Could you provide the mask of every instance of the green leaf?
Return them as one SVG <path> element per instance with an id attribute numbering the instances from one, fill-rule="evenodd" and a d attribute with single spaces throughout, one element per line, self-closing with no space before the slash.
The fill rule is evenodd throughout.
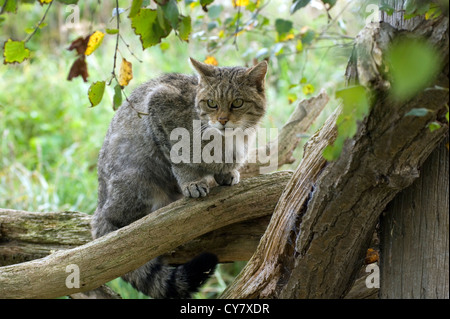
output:
<path id="1" fill-rule="evenodd" d="M 385 12 L 388 16 L 390 16 L 394 13 L 395 9 L 394 7 L 389 4 L 385 3 L 381 3 L 379 7 L 380 10 Z"/>
<path id="2" fill-rule="evenodd" d="M 166 42 L 161 42 L 159 46 L 162 51 L 165 51 L 169 49 L 170 48 L 170 44 Z"/>
<path id="3" fill-rule="evenodd" d="M 338 159 L 342 151 L 343 146 L 345 141 L 344 137 L 338 135 L 336 139 L 332 145 L 328 145 L 324 150 L 322 154 L 324 158 L 328 161 L 334 161 Z"/>
<path id="4" fill-rule="evenodd" d="M 342 114 L 346 116 L 348 115 L 353 117 L 357 120 L 361 120 L 368 114 L 370 106 L 369 100 L 365 89 L 363 86 L 357 85 L 358 86 L 353 86 L 343 89 L 336 91 L 336 98 L 341 98 L 343 101 L 343 109 Z"/>
<path id="5" fill-rule="evenodd" d="M 56 0 L 59 2 L 65 4 L 77 4 L 78 2 L 78 0 Z"/>
<path id="6" fill-rule="evenodd" d="M 93 83 L 90 87 L 88 93 L 88 97 L 91 104 L 91 107 L 94 107 L 100 103 L 103 97 L 104 92 L 105 88 L 105 81 L 100 81 Z"/>
<path id="7" fill-rule="evenodd" d="M 275 26 L 276 30 L 279 35 L 279 36 L 283 35 L 287 33 L 291 30 L 293 26 L 293 22 L 289 20 L 280 19 L 276 19 L 275 22 Z"/>
<path id="8" fill-rule="evenodd" d="M 179 21 L 179 14 L 178 7 L 176 1 L 177 0 L 169 0 L 168 2 L 161 6 L 164 13 L 164 16 L 170 24 L 173 29 L 176 29 L 178 25 Z"/>
<path id="9" fill-rule="evenodd" d="M 190 34 L 192 29 L 191 24 L 191 17 L 189 16 L 185 16 L 187 17 L 182 17 L 180 22 L 178 26 L 178 36 L 181 40 L 186 41 L 188 41 L 189 37 Z"/>
<path id="10" fill-rule="evenodd" d="M 386 55 L 392 89 L 391 91 L 394 97 L 398 100 L 406 100 L 411 98 L 417 94 L 433 81 L 440 68 L 440 64 L 439 55 L 431 45 L 425 41 L 405 38 L 394 43 L 389 49 Z"/>
<path id="11" fill-rule="evenodd" d="M 215 1 L 213 0 L 200 0 L 200 4 L 203 8 L 204 7 L 212 3 L 213 2 Z"/>
<path id="12" fill-rule="evenodd" d="M 311 0 L 294 0 L 293 3 L 290 8 L 290 13 L 292 14 L 296 12 L 298 10 L 306 6 Z"/>
<path id="13" fill-rule="evenodd" d="M 16 13 L 17 11 L 17 0 L 0 0 L 0 8 L 3 8 L 3 12 Z M 4 2 L 7 1 L 6 3 Z"/>
<path id="14" fill-rule="evenodd" d="M 315 38 L 316 36 L 315 30 L 309 29 L 304 33 L 302 35 L 302 40 L 303 44 L 311 44 Z"/>
<path id="15" fill-rule="evenodd" d="M 121 106 L 122 102 L 122 88 L 118 83 L 114 88 L 113 106 L 113 110 L 116 110 Z"/>
<path id="16" fill-rule="evenodd" d="M 224 8 L 223 5 L 213 5 L 208 8 L 208 15 L 210 19 L 215 19 L 219 18 Z"/>
<path id="17" fill-rule="evenodd" d="M 423 108 L 414 108 L 412 109 L 404 115 L 405 117 L 408 116 L 415 116 L 422 117 L 429 113 L 430 111 L 429 109 Z"/>
<path id="18" fill-rule="evenodd" d="M 105 30 L 107 34 L 114 35 L 112 34 L 116 34 L 120 31 L 117 29 L 107 29 Z"/>
<path id="19" fill-rule="evenodd" d="M 142 5 L 143 0 L 133 0 L 131 6 L 128 17 L 131 18 L 133 18 L 139 11 Z"/>
<path id="20" fill-rule="evenodd" d="M 322 1 L 324 4 L 328 4 L 329 6 L 328 10 L 329 9 L 330 9 L 336 4 L 337 0 L 323 0 Z"/>
<path id="21" fill-rule="evenodd" d="M 158 14 L 156 10 L 143 8 L 131 19 L 131 25 L 135 31 L 135 34 L 139 35 L 144 50 L 161 42 L 161 39 L 168 36 L 172 29 L 170 25 L 167 25 L 165 30 L 162 28 L 158 20 Z"/>
<path id="22" fill-rule="evenodd" d="M 370 107 L 369 100 L 365 88 L 362 86 L 354 86 L 336 91 L 336 98 L 342 99 L 343 104 L 341 113 L 337 118 L 336 123 L 338 131 L 338 135 L 336 140 L 333 144 L 326 147 L 323 153 L 324 158 L 329 161 L 335 160 L 340 156 L 345 140 L 354 136 L 357 130 L 357 123 L 363 119 L 368 114 Z"/>
<path id="23" fill-rule="evenodd" d="M 429 127 L 430 132 L 432 132 L 439 129 L 440 127 L 441 129 L 441 125 L 437 122 L 432 122 L 428 124 L 428 129 Z"/>
<path id="24" fill-rule="evenodd" d="M 14 41 L 10 39 L 8 39 L 5 43 L 3 48 L 4 64 L 11 63 L 21 63 L 26 59 L 30 57 L 30 50 L 25 47 L 25 43 L 22 41 Z"/>

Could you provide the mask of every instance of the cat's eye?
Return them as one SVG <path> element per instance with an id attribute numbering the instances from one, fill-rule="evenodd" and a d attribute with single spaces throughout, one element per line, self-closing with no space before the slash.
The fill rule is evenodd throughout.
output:
<path id="1" fill-rule="evenodd" d="M 217 104 L 214 100 L 210 99 L 208 99 L 207 102 L 208 107 L 213 108 L 217 108 Z"/>
<path id="2" fill-rule="evenodd" d="M 237 99 L 232 102 L 232 107 L 234 108 L 238 108 L 242 107 L 243 103 L 244 103 L 243 99 Z"/>

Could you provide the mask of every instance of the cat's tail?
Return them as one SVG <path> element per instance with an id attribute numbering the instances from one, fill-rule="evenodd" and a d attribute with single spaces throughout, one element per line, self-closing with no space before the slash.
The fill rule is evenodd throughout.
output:
<path id="1" fill-rule="evenodd" d="M 188 262 L 177 267 L 171 267 L 163 262 L 162 258 L 158 257 L 148 262 L 143 266 L 121 277 L 131 284 L 134 288 L 151 297 L 160 299 L 165 298 L 190 298 L 192 293 L 196 292 L 203 283 L 213 274 L 218 261 L 217 256 L 210 253 L 202 253 Z"/>
<path id="2" fill-rule="evenodd" d="M 123 279 L 128 282 L 135 288 L 141 292 L 151 297 L 160 299 L 163 298 L 189 298 L 192 293 L 196 292 L 203 283 L 213 274 L 218 261 L 217 256 L 210 253 L 202 253 L 188 262 L 177 267 L 172 267 L 165 263 L 161 257 L 154 258 L 139 268 L 122 276 Z M 96 212 L 93 217 L 92 222 L 92 233 L 94 238 L 101 237 L 108 233 L 118 229 L 119 228 L 115 226 Z"/>

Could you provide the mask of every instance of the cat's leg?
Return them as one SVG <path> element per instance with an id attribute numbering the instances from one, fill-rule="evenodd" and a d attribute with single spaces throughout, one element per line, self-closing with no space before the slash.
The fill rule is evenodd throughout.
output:
<path id="1" fill-rule="evenodd" d="M 229 186 L 234 185 L 239 183 L 240 179 L 240 175 L 239 171 L 235 170 L 231 170 L 233 171 L 225 173 L 214 174 L 215 181 L 220 185 L 224 185 Z"/>
<path id="2" fill-rule="evenodd" d="M 209 192 L 213 182 L 212 176 L 197 169 L 190 168 L 189 165 L 172 165 L 172 171 L 179 185 L 183 195 L 187 197 L 191 197 L 196 198 L 201 197 L 205 197 Z"/>
<path id="3" fill-rule="evenodd" d="M 148 262 L 139 268 L 122 276 L 123 279 L 128 282 L 136 289 L 153 298 L 190 298 L 192 293 L 196 292 L 203 283 L 213 274 L 218 261 L 217 256 L 210 253 L 203 253 L 193 258 L 191 261 L 176 267 L 171 267 L 164 261 L 162 257 L 158 257 Z"/>

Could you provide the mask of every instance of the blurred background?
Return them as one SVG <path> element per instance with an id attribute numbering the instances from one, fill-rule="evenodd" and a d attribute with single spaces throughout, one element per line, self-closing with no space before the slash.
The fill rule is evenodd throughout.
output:
<path id="1" fill-rule="evenodd" d="M 96 81 L 108 81 L 113 67 L 116 34 L 106 34 L 101 45 L 94 53 L 86 57 L 89 75 L 87 83 L 80 76 L 67 81 L 70 68 L 76 57 L 74 51 L 67 50 L 73 40 L 99 30 L 114 29 L 116 25 L 115 2 L 91 0 L 68 6 L 59 1 L 53 4 L 41 26 L 27 43 L 32 55 L 21 64 L 0 64 L 0 207 L 39 212 L 70 210 L 93 214 L 97 199 L 97 157 L 110 121 L 114 114 L 113 105 L 114 88 L 107 86 L 101 104 L 91 108 L 87 93 L 90 85 Z M 266 82 L 268 103 L 268 112 L 261 126 L 269 128 L 281 128 L 290 115 L 298 100 L 314 96 L 323 88 L 332 99 L 309 133 L 304 131 L 304 140 L 318 129 L 338 104 L 334 96 L 336 90 L 345 86 L 344 74 L 355 36 L 362 28 L 371 11 L 366 11 L 368 2 L 343 0 L 333 1 L 310 1 L 308 5 L 291 14 L 292 0 L 248 0 L 237 6 L 235 0 L 216 0 L 207 6 L 208 11 L 203 10 L 200 0 L 177 2 L 179 12 L 192 18 L 192 28 L 188 42 L 180 40 L 173 32 L 159 44 L 143 50 L 140 40 L 126 17 L 131 1 L 120 1 L 120 38 L 117 56 L 117 73 L 122 57 L 132 63 L 133 78 L 124 91 L 128 95 L 141 83 L 166 72 L 194 73 L 188 61 L 189 57 L 223 66 L 243 65 L 250 66 L 263 59 L 269 60 L 269 70 Z M 10 38 L 22 40 L 32 33 L 47 9 L 37 1 L 27 1 L 17 7 L 17 14 L 7 13 L 0 16 L 0 44 Z M 201 298 L 212 298 L 220 294 L 243 266 L 244 261 L 219 266 L 216 274 L 196 297 Z M 125 298 L 146 298 L 118 278 L 109 284 Z M 294 154 L 297 162 L 282 169 L 294 169 L 302 156 L 302 143 Z M 0 8 L 5 1 L 0 0 Z"/>

